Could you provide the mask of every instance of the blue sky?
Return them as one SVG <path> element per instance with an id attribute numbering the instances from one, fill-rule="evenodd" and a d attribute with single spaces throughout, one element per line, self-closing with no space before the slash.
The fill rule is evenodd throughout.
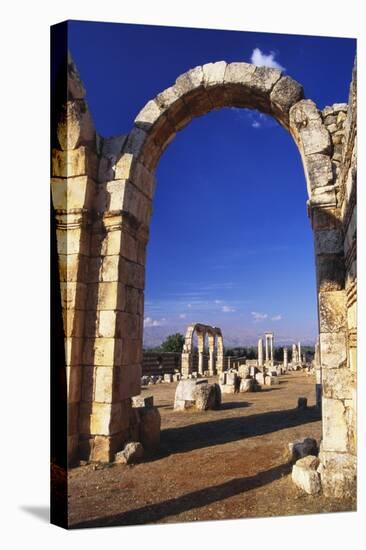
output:
<path id="1" fill-rule="evenodd" d="M 273 330 L 278 344 L 301 340 L 309 343 L 314 341 L 317 330 L 315 275 L 312 232 L 306 213 L 306 187 L 299 153 L 289 134 L 272 119 L 254 111 L 226 108 L 197 118 L 177 136 L 164 153 L 157 168 L 157 182 L 147 259 L 145 302 L 145 343 L 154 345 L 171 332 L 183 331 L 188 323 L 196 321 L 222 327 L 227 345 L 254 343 L 265 330 Z M 69 26 L 69 46 L 87 90 L 87 98 L 98 132 L 105 137 L 129 132 L 136 115 L 148 100 L 173 83 L 180 74 L 197 65 L 219 60 L 255 62 L 259 64 L 280 65 L 286 73 L 303 84 L 306 96 L 314 100 L 320 108 L 336 102 L 346 102 L 356 47 L 356 40 L 273 34 L 98 23 L 71 22 Z"/>

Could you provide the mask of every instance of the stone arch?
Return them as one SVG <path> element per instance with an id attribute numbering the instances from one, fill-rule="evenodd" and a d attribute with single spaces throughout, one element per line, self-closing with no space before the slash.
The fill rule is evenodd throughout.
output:
<path id="1" fill-rule="evenodd" d="M 58 141 L 52 149 L 52 196 L 55 215 L 65 342 L 69 426 L 68 433 L 68 455 L 108 461 L 131 435 L 131 397 L 139 393 L 141 376 L 145 258 L 155 180 L 154 172 L 160 157 L 177 132 L 194 118 L 215 109 L 227 106 L 257 109 L 274 117 L 293 137 L 302 159 L 308 194 L 308 212 L 314 233 L 317 282 L 321 364 L 327 379 L 327 393 L 323 398 L 322 482 L 329 492 L 333 490 L 331 473 L 341 458 L 343 477 L 334 485 L 346 487 L 354 482 L 355 462 L 355 400 L 353 396 L 355 361 L 355 322 L 347 319 L 347 309 L 356 308 L 355 219 L 353 208 L 356 202 L 355 186 L 356 170 L 356 84 L 352 84 L 349 105 L 342 111 L 346 119 L 344 135 L 345 144 L 336 152 L 325 120 L 339 111 L 339 105 L 319 111 L 313 101 L 305 99 L 302 86 L 280 71 L 248 64 L 219 62 L 197 67 L 180 76 L 173 85 L 148 102 L 139 113 L 129 135 L 106 139 L 97 136 L 85 101 L 85 91 L 70 57 L 67 63 L 68 85 L 56 132 Z M 340 424 L 343 438 L 334 438 Z M 208 337 L 212 340 L 217 336 L 213 328 Z M 186 338 L 187 351 L 193 347 Z M 348 347 L 352 349 L 351 362 Z"/>

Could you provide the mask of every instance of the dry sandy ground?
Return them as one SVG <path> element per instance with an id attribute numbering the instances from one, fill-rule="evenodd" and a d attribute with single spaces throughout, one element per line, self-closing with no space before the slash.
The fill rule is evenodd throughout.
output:
<path id="1" fill-rule="evenodd" d="M 314 497 L 305 494 L 295 487 L 291 480 L 291 466 L 287 463 L 286 450 L 288 443 L 298 438 L 313 437 L 320 441 L 321 423 L 319 413 L 315 408 L 314 378 L 301 373 L 291 373 L 280 378 L 280 385 L 267 388 L 257 393 L 224 395 L 221 410 L 201 412 L 174 412 L 173 405 L 176 384 L 161 384 L 143 389 L 143 395 L 153 395 L 162 417 L 161 447 L 159 454 L 136 465 L 114 465 L 97 469 L 92 464 L 71 469 L 69 476 L 69 502 L 70 528 L 87 527 L 243 518 L 354 510 L 356 503 L 326 499 L 321 495 Z M 297 400 L 301 395 L 308 398 L 309 409 L 305 412 L 297 409 Z"/>

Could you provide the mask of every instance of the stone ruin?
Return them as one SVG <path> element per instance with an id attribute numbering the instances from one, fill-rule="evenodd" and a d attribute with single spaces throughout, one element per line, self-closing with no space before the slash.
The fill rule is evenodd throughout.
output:
<path id="1" fill-rule="evenodd" d="M 222 333 L 220 328 L 210 326 L 198 323 L 187 326 L 182 354 L 181 367 L 182 376 L 187 377 L 193 373 L 193 337 L 195 333 L 197 334 L 198 346 L 198 374 L 202 376 L 206 373 L 204 367 L 205 345 L 206 334 L 208 338 L 208 345 L 209 355 L 207 375 L 212 376 L 218 372 L 222 372 L 224 367 L 224 353 Z"/>
<path id="2" fill-rule="evenodd" d="M 302 160 L 308 196 L 307 209 L 314 235 L 318 301 L 319 343 L 322 395 L 322 439 L 319 453 L 321 486 L 325 495 L 335 496 L 354 495 L 356 490 L 356 312 L 357 290 L 356 257 L 356 176 L 357 172 L 356 67 L 352 80 L 348 104 L 335 104 L 320 111 L 311 99 L 305 99 L 302 85 L 277 69 L 261 67 L 242 62 L 218 62 L 196 67 L 179 76 L 174 84 L 143 105 L 128 134 L 110 138 L 97 135 L 85 98 L 86 93 L 73 61 L 66 56 L 57 66 L 57 95 L 53 92 L 52 163 L 52 237 L 57 244 L 54 259 L 58 266 L 52 279 L 55 311 L 54 337 L 66 343 L 53 364 L 53 380 L 64 381 L 58 387 L 66 389 L 59 402 L 67 409 L 67 451 L 69 464 L 81 459 L 110 462 L 131 438 L 135 427 L 131 397 L 140 394 L 146 250 L 155 184 L 155 169 L 163 152 L 178 132 L 195 117 L 221 107 L 252 108 L 270 115 L 288 131 L 294 140 Z M 190 373 L 190 351 L 187 346 L 184 371 Z M 220 354 L 215 365 L 220 370 Z"/>

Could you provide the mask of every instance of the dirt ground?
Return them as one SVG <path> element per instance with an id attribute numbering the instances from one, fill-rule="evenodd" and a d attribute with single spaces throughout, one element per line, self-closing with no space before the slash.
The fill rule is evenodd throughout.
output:
<path id="1" fill-rule="evenodd" d="M 69 504 L 70 524 L 71 528 L 156 523 L 164 523 L 288 515 L 355 510 L 355 502 L 329 500 L 322 496 L 309 496 L 295 487 L 291 480 L 291 467 L 288 463 L 286 453 L 287 444 L 295 439 L 313 436 L 319 442 L 321 431 L 320 413 L 315 409 L 314 377 L 298 372 L 280 377 L 280 385 L 264 388 L 261 392 L 223 395 L 222 410 L 199 412 L 174 412 L 173 405 L 176 384 L 160 384 L 143 389 L 142 394 L 153 395 L 162 419 L 161 447 L 158 454 L 135 465 L 118 464 L 100 468 L 90 464 L 72 469 L 69 474 Z M 296 409 L 299 396 L 308 398 L 309 410 L 301 411 Z"/>

